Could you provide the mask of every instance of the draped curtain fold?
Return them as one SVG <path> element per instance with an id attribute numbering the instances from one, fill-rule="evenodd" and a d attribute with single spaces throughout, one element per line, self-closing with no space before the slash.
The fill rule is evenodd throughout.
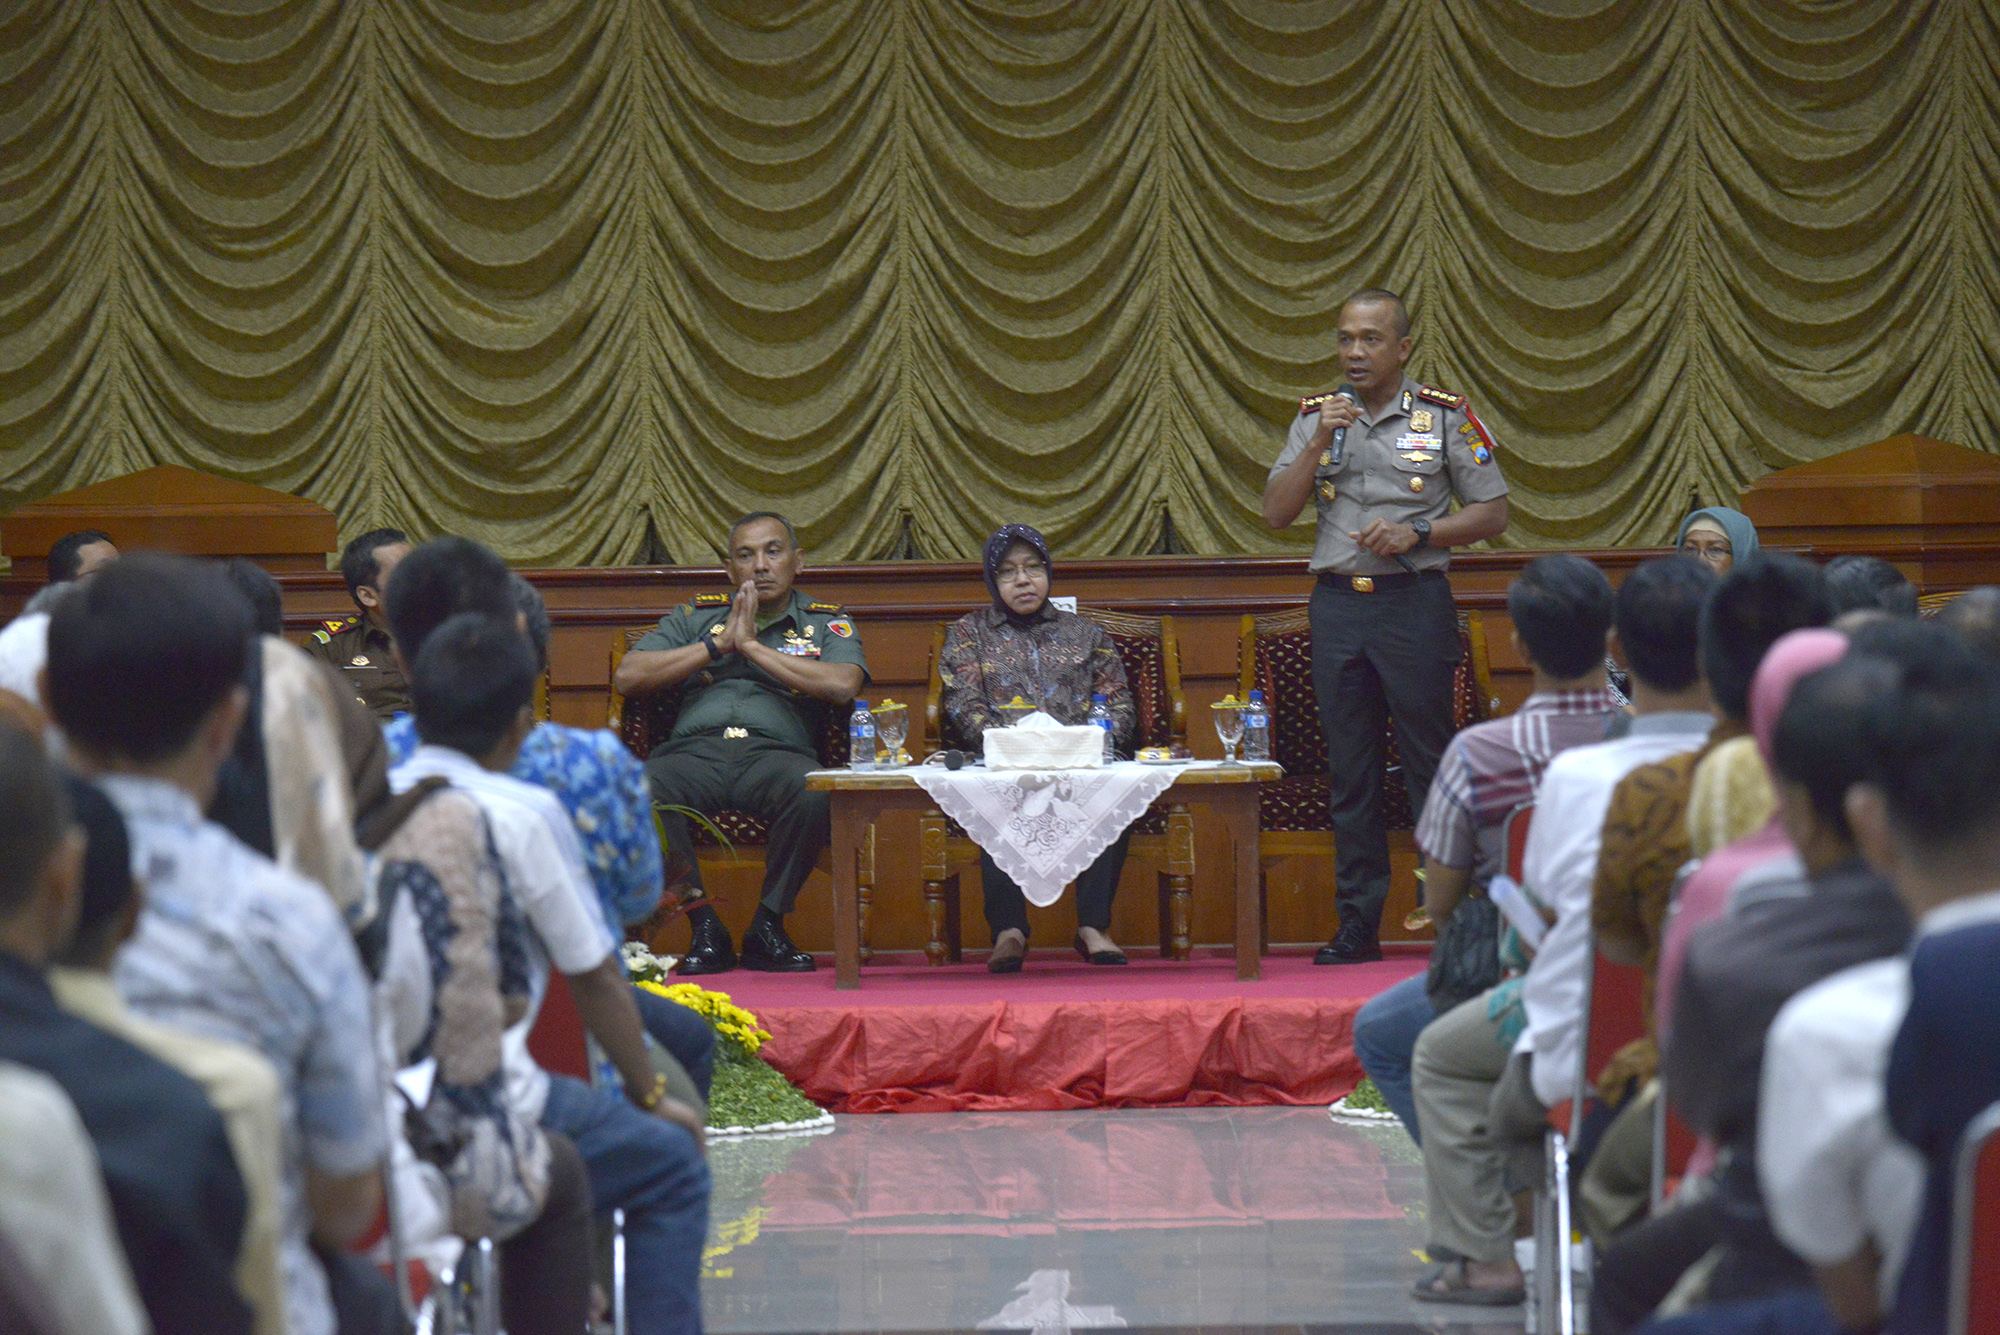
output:
<path id="1" fill-rule="evenodd" d="M 311 497 L 340 514 L 345 536 L 382 524 L 469 534 L 526 563 L 705 562 L 735 514 L 783 509 L 820 559 L 971 556 L 996 523 L 1030 520 L 1073 556 L 1178 549 L 1210 553 L 1298 550 L 1310 534 L 1264 526 L 1259 493 L 1299 396 L 1339 379 L 1331 337 L 1339 297 L 1362 285 L 1404 291 L 1417 318 L 1414 374 L 1468 396 L 1496 437 L 1515 493 L 1510 545 L 1658 543 L 1692 502 L 1728 501 L 1760 473 L 1907 430 L 2000 452 L 2000 19 L 1984 0 L 1395 0 L 1373 5 L 1245 0 L 19 0 L 0 15 L 0 508 L 159 462 L 178 462 Z"/>

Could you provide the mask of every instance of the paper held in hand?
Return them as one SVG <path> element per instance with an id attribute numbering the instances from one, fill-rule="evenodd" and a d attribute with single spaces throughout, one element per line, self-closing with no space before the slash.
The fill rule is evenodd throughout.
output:
<path id="1" fill-rule="evenodd" d="M 1525 944 L 1530 950 L 1538 949 L 1548 929 L 1548 925 L 1538 909 L 1519 884 L 1504 874 L 1493 876 L 1487 890 L 1488 897 L 1517 931 Z"/>

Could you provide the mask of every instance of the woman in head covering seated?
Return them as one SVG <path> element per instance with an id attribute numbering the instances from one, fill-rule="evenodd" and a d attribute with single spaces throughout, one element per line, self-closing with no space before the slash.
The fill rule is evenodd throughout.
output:
<path id="1" fill-rule="evenodd" d="M 1093 694 L 1105 695 L 1113 722 L 1114 743 L 1121 754 L 1128 754 L 1135 732 L 1135 709 L 1121 662 L 1108 634 L 1098 624 L 1049 604 L 1052 565 L 1047 541 L 1031 526 L 1008 525 L 998 529 L 985 545 L 982 565 L 993 606 L 963 616 L 947 633 L 940 666 L 943 713 L 961 745 L 977 749 L 986 728 L 1006 725 L 1000 707 L 1019 697 L 1067 726 L 1087 723 Z M 1112 903 L 1129 842 L 1128 829 L 1075 880 L 1079 928 L 1074 947 L 1092 965 L 1123 965 L 1128 960 L 1108 935 Z M 995 942 L 987 967 L 993 973 L 1018 973 L 1026 953 L 1029 923 L 1023 891 L 982 851 L 981 867 L 985 912 Z"/>
<path id="2" fill-rule="evenodd" d="M 1718 576 L 1727 575 L 1735 564 L 1756 554 L 1759 544 L 1755 528 L 1749 517 L 1736 510 L 1720 506 L 1697 509 L 1682 521 L 1675 544 L 1681 553 L 1693 556 L 1710 566 Z"/>

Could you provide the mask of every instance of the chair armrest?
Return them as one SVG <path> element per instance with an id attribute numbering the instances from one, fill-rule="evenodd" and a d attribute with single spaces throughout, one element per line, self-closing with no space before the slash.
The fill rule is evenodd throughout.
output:
<path id="1" fill-rule="evenodd" d="M 939 623 L 934 630 L 930 645 L 923 719 L 924 732 L 919 740 L 926 755 L 942 747 L 942 695 L 941 658 L 950 623 Z"/>
<path id="2" fill-rule="evenodd" d="M 1160 618 L 1160 628 L 1164 673 L 1171 706 L 1171 737 L 1173 744 L 1183 746 L 1187 745 L 1188 705 L 1182 686 L 1177 637 L 1172 616 L 1168 615 Z"/>

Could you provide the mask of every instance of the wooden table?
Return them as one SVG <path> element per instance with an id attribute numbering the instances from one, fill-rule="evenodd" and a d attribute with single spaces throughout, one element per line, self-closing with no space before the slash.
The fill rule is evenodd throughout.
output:
<path id="1" fill-rule="evenodd" d="M 866 831 L 885 812 L 902 809 L 925 811 L 936 805 L 904 768 L 868 771 L 822 770 L 807 774 L 807 789 L 829 793 L 837 989 L 859 988 L 859 908 L 855 857 Z M 1206 805 L 1223 819 L 1234 848 L 1237 977 L 1243 981 L 1260 978 L 1261 910 L 1259 891 L 1259 797 L 1262 784 L 1282 778 L 1283 768 L 1272 761 L 1231 764 L 1200 763 L 1184 772 L 1156 801 Z"/>

